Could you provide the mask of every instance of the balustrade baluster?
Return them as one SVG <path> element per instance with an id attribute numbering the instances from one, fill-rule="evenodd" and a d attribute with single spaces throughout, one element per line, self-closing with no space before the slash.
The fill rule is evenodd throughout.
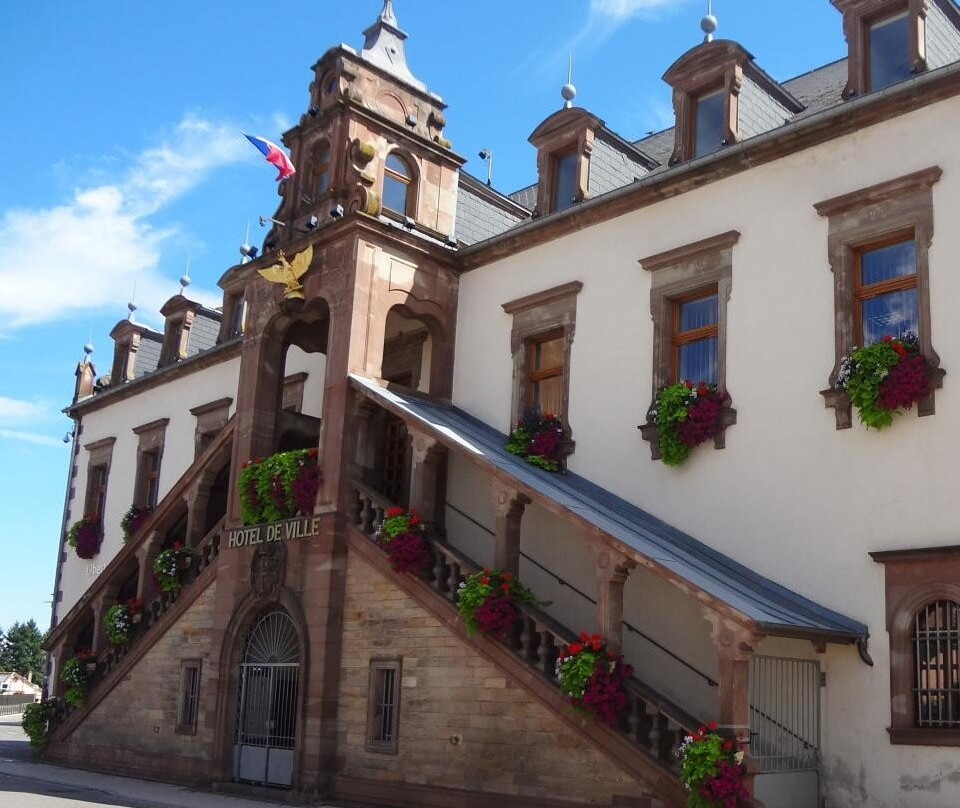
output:
<path id="1" fill-rule="evenodd" d="M 352 492 L 354 499 L 350 511 L 351 523 L 355 525 L 360 525 L 362 521 L 363 504 L 362 495 L 354 488 Z"/>
<path id="2" fill-rule="evenodd" d="M 449 591 L 448 570 L 445 554 L 438 548 L 436 550 L 434 569 L 433 586 L 439 593 L 444 594 Z"/>
<path id="3" fill-rule="evenodd" d="M 660 712 L 658 707 L 654 703 L 647 702 L 645 705 L 645 711 L 650 720 L 647 749 L 655 759 L 660 759 L 661 755 L 660 745 L 661 741 Z"/>
<path id="4" fill-rule="evenodd" d="M 451 561 L 449 568 L 447 596 L 455 604 L 458 596 L 458 591 L 461 580 L 460 564 L 455 561 Z"/>
<path id="5" fill-rule="evenodd" d="M 540 640 L 537 650 L 537 655 L 536 659 L 538 667 L 544 674 L 552 678 L 554 673 L 556 655 L 553 634 L 548 630 L 546 626 L 538 622 L 536 626 L 538 632 L 540 636 Z"/>
<path id="6" fill-rule="evenodd" d="M 668 717 L 666 721 L 666 728 L 661 745 L 665 750 L 668 760 L 672 762 L 671 767 L 676 766 L 676 756 L 673 754 L 685 732 L 684 728 L 676 722 Z"/>
<path id="7" fill-rule="evenodd" d="M 629 705 L 629 709 L 627 721 L 627 736 L 634 744 L 639 744 L 641 740 L 640 733 L 641 724 L 640 703 L 639 699 L 632 693 L 628 692 Z"/>
<path id="8" fill-rule="evenodd" d="M 386 509 L 378 503 L 375 508 L 375 521 L 373 527 L 375 532 L 379 532 L 380 529 L 385 519 Z"/>
<path id="9" fill-rule="evenodd" d="M 524 626 L 523 632 L 521 636 L 521 640 L 523 647 L 524 658 L 529 663 L 535 663 L 538 659 L 538 649 L 542 639 L 537 631 L 537 625 L 535 621 L 525 614 L 522 618 Z"/>
<path id="10" fill-rule="evenodd" d="M 365 495 L 361 497 L 362 501 L 361 520 L 361 528 L 364 534 L 370 536 L 373 532 L 374 513 L 372 500 Z"/>

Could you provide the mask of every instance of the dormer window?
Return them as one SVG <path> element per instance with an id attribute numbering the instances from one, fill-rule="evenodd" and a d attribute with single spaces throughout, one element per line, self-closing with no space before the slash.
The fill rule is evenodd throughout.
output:
<path id="1" fill-rule="evenodd" d="M 557 156 L 554 162 L 554 190 L 552 212 L 561 211 L 575 204 L 577 200 L 579 157 L 574 151 L 569 153 Z"/>
<path id="2" fill-rule="evenodd" d="M 385 209 L 401 216 L 413 216 L 414 196 L 412 187 L 414 174 L 406 160 L 394 152 L 387 156 L 385 164 L 383 186 L 382 204 Z"/>
<path id="3" fill-rule="evenodd" d="M 720 88 L 713 91 L 702 94 L 695 100 L 696 112 L 693 123 L 695 128 L 693 141 L 695 145 L 694 152 L 694 157 L 700 157 L 715 152 L 723 145 L 725 125 L 724 119 L 725 109 L 725 92 Z"/>
<path id="4" fill-rule="evenodd" d="M 869 71 L 869 91 L 879 90 L 908 78 L 914 73 L 909 56 L 909 13 L 905 12 L 880 20 L 869 25 L 866 59 Z"/>
<path id="5" fill-rule="evenodd" d="M 848 80 L 842 96 L 848 98 L 881 90 L 930 69 L 935 69 L 953 61 L 957 46 L 960 42 L 960 11 L 953 0 L 830 0 L 843 15 L 843 27 L 848 46 Z M 928 38 L 931 46 L 928 53 Z"/>

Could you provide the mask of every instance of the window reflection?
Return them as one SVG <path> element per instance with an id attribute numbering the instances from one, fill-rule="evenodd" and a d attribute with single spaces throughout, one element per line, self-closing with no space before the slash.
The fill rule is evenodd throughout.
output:
<path id="1" fill-rule="evenodd" d="M 695 145 L 694 156 L 699 157 L 715 152 L 723 145 L 724 131 L 724 111 L 725 99 L 723 90 L 719 90 L 699 97 L 696 101 L 695 130 Z"/>
<path id="2" fill-rule="evenodd" d="M 553 211 L 563 210 L 571 206 L 576 202 L 578 158 L 577 153 L 570 153 L 556 158 L 555 165 Z"/>
<path id="3" fill-rule="evenodd" d="M 868 88 L 872 91 L 879 90 L 910 77 L 913 73 L 909 56 L 909 15 L 904 13 L 873 24 L 869 30 L 869 61 L 870 83 Z"/>
<path id="4" fill-rule="evenodd" d="M 860 251 L 859 260 L 858 291 L 860 341 L 864 346 L 877 341 L 888 335 L 895 337 L 907 333 L 918 334 L 919 324 L 916 267 L 916 246 L 913 239 Z"/>

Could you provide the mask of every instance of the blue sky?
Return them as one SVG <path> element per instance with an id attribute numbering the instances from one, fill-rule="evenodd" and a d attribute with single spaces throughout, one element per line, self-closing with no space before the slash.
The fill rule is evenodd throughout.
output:
<path id="1" fill-rule="evenodd" d="M 0 98 L 0 356 L 0 519 L 4 525 L 0 571 L 0 627 L 28 617 L 47 625 L 68 458 L 62 438 L 71 425 L 59 410 L 69 402 L 82 345 L 92 335 L 98 371 L 108 372 L 112 346 L 107 334 L 124 313 L 135 284 L 140 321 L 156 323 L 158 305 L 178 290 L 177 280 L 189 261 L 192 296 L 217 301 L 216 279 L 234 262 L 248 221 L 253 244 L 263 239 L 255 220 L 276 209 L 275 172 L 241 136 L 243 130 L 276 140 L 307 108 L 310 64 L 339 41 L 359 47 L 362 31 L 378 14 L 381 0 L 289 0 L 281 12 L 251 0 L 145 3 L 32 1 L 7 10 L 0 71 L 6 80 Z M 560 107 L 568 53 L 572 50 L 578 102 L 630 140 L 671 124 L 670 92 L 659 78 L 674 60 L 697 42 L 706 0 L 546 0 L 437 3 L 432 0 L 395 0 L 400 25 L 410 34 L 406 55 L 415 74 L 449 103 L 447 135 L 478 176 L 486 171 L 475 156 L 482 147 L 494 150 L 494 186 L 507 192 L 535 181 L 535 154 L 525 139 L 542 119 Z M 722 37 L 739 40 L 774 77 L 783 80 L 845 55 L 839 15 L 827 0 L 714 0 Z"/>

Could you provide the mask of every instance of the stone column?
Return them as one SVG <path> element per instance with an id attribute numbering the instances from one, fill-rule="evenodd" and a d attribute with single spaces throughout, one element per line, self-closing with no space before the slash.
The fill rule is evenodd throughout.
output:
<path id="1" fill-rule="evenodd" d="M 138 565 L 137 599 L 143 600 L 145 606 L 150 593 L 153 573 L 152 566 L 158 547 L 162 540 L 162 536 L 158 531 L 153 531 L 137 550 L 136 554 Z"/>
<path id="2" fill-rule="evenodd" d="M 596 586 L 596 631 L 606 638 L 609 648 L 619 653 L 622 648 L 623 624 L 623 595 L 625 582 L 630 573 L 636 566 L 636 562 L 618 551 L 611 548 L 592 544 L 591 547 L 595 562 Z"/>
<path id="3" fill-rule="evenodd" d="M 409 428 L 412 452 L 409 504 L 434 531 L 442 524 L 443 499 L 442 492 L 442 483 L 443 449 L 436 440 L 425 433 Z"/>
<path id="4" fill-rule="evenodd" d="M 514 575 L 519 574 L 521 533 L 521 521 L 525 508 L 531 501 L 528 497 L 492 476 L 489 481 L 490 489 L 494 504 L 495 518 L 495 566 Z"/>
<path id="5" fill-rule="evenodd" d="M 190 488 L 185 498 L 187 509 L 187 515 L 186 534 L 184 538 L 185 547 L 195 548 L 203 538 L 205 530 L 207 510 L 210 498 L 210 491 L 216 475 L 210 472 L 211 479 L 206 479 L 208 474 L 201 474 L 196 481 Z"/>
<path id="6" fill-rule="evenodd" d="M 751 757 L 749 722 L 749 668 L 755 645 L 762 638 L 757 633 L 711 610 L 704 609 L 705 616 L 712 627 L 711 635 L 717 651 L 718 706 L 717 721 L 721 732 L 742 744 L 745 752 L 744 764 L 747 774 L 747 785 L 752 795 L 755 777 L 760 768 Z"/>
<path id="7" fill-rule="evenodd" d="M 107 588 L 97 596 L 92 605 L 94 619 L 92 651 L 98 657 L 103 651 L 107 649 L 108 645 L 104 630 L 104 618 L 106 610 L 110 607 L 115 599 L 115 595 Z"/>

